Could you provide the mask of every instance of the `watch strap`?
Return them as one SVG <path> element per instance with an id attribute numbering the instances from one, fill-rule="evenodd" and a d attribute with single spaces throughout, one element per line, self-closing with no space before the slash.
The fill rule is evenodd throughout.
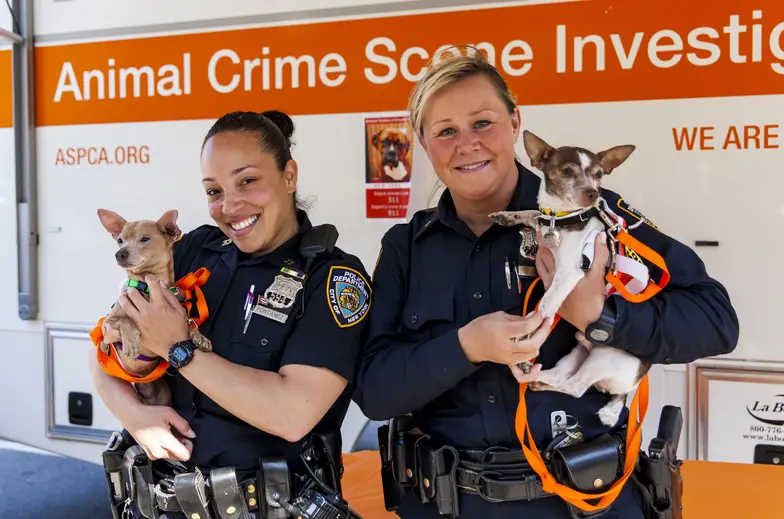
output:
<path id="1" fill-rule="evenodd" d="M 609 296 L 606 300 L 598 320 L 588 325 L 586 329 L 586 337 L 591 343 L 599 345 L 606 345 L 613 339 L 617 313 L 617 310 L 613 296 Z"/>

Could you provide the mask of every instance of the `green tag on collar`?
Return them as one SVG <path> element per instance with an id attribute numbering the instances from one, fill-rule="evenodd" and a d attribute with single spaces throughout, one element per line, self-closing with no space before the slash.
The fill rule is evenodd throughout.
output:
<path id="1" fill-rule="evenodd" d="M 131 287 L 135 288 L 140 291 L 146 293 L 150 293 L 149 286 L 145 282 L 134 280 L 126 280 L 124 284 L 127 287 Z M 176 294 L 178 289 L 175 287 L 169 287 L 170 291 Z"/>

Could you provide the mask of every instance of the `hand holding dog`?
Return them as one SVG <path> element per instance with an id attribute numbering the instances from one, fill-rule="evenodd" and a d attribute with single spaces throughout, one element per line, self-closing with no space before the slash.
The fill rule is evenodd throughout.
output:
<path id="1" fill-rule="evenodd" d="M 550 331 L 551 320 L 545 321 L 542 315 L 538 313 L 532 313 L 524 317 L 509 314 L 500 311 L 476 318 L 458 330 L 458 337 L 461 345 L 468 359 L 473 363 L 477 363 L 487 361 L 505 365 L 512 365 L 528 360 L 537 356 L 540 347 L 546 339 Z M 521 340 L 519 338 L 530 334 L 528 338 Z"/>
<path id="2" fill-rule="evenodd" d="M 589 324 L 596 321 L 600 316 L 606 300 L 605 275 L 610 253 L 606 243 L 606 236 L 603 232 L 596 237 L 593 261 L 584 278 L 580 280 L 561 306 L 558 313 L 561 317 L 583 332 Z M 539 247 L 536 258 L 536 267 L 546 290 L 550 288 L 555 272 L 555 259 L 551 250 L 543 245 L 541 232 L 537 232 Z"/>
<path id="3" fill-rule="evenodd" d="M 145 347 L 164 358 L 168 358 L 169 351 L 172 345 L 190 338 L 186 311 L 177 299 L 175 295 L 156 278 L 148 275 L 145 280 L 150 290 L 150 301 L 146 300 L 142 294 L 136 289 L 130 289 L 121 295 L 118 301 L 126 313 L 133 321 L 139 330 Z"/>

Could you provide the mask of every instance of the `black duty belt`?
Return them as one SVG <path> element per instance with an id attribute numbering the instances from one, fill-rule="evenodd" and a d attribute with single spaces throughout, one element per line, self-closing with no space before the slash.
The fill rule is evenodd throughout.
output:
<path id="1" fill-rule="evenodd" d="M 455 474 L 456 484 L 459 490 L 467 493 L 476 494 L 488 501 L 513 501 L 538 499 L 550 495 L 543 491 L 541 481 L 529 464 L 521 451 L 491 451 L 459 450 L 460 461 Z M 548 472 L 552 468 L 548 465 Z"/>

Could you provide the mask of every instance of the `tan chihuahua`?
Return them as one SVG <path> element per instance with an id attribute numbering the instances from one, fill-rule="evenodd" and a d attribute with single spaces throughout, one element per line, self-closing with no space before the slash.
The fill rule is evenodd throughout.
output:
<path id="1" fill-rule="evenodd" d="M 128 222 L 116 213 L 103 209 L 98 209 L 99 220 L 120 247 L 115 254 L 116 263 L 126 271 L 128 278 L 123 287 L 134 286 L 149 301 L 149 292 L 144 282 L 145 276 L 151 275 L 161 280 L 169 287 L 174 283 L 174 270 L 172 246 L 182 234 L 176 223 L 178 212 L 174 210 L 167 211 L 158 221 L 144 220 Z M 115 303 L 103 324 L 102 330 L 105 337 L 111 331 L 121 336 L 121 342 L 112 344 L 101 343 L 100 348 L 105 354 L 109 354 L 109 348 L 114 347 L 122 366 L 127 372 L 139 377 L 149 375 L 159 364 L 160 358 L 142 345 L 140 332 L 119 304 Z M 148 405 L 170 405 L 172 393 L 162 377 L 153 382 L 134 384 L 139 400 Z M 210 341 L 193 328 L 189 328 L 191 338 L 200 351 L 212 351 L 212 346 Z"/>

